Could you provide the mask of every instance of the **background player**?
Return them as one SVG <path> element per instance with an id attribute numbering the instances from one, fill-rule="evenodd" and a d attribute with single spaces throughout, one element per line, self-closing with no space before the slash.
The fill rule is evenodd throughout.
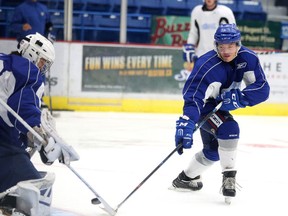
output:
<path id="1" fill-rule="evenodd" d="M 190 72 L 193 66 L 193 61 L 205 53 L 213 49 L 214 47 L 214 43 L 213 36 L 216 30 L 220 24 L 236 23 L 234 15 L 231 9 L 223 5 L 218 5 L 216 0 L 205 0 L 203 5 L 199 5 L 194 8 L 191 13 L 190 29 L 188 37 L 187 42 L 183 47 L 183 57 L 184 61 L 192 64 L 188 64 L 187 68 Z"/>

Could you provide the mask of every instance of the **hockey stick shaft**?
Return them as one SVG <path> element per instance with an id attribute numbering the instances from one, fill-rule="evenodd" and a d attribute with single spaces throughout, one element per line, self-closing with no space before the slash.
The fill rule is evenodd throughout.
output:
<path id="1" fill-rule="evenodd" d="M 120 203 L 120 205 L 119 203 L 116 209 L 116 211 L 133 195 L 150 177 L 167 161 L 181 146 L 182 145 L 180 145 L 178 145 L 162 162 L 144 179 L 128 196 Z"/>
<path id="2" fill-rule="evenodd" d="M 133 194 L 149 179 L 164 163 L 177 151 L 182 147 L 182 144 L 180 144 L 162 161 L 143 181 L 125 198 L 118 206 L 117 205 L 116 211 L 130 198 L 132 194 Z M 203 119 L 198 123 L 196 125 L 195 129 L 193 133 L 201 127 L 213 114 L 219 110 L 222 105 L 222 102 L 220 102 L 210 113 L 206 115 L 204 119 Z"/>
<path id="3" fill-rule="evenodd" d="M 196 125 L 194 132 L 200 128 L 209 118 L 221 108 L 223 102 L 221 101 L 211 112 L 206 115 L 204 119 L 203 119 L 198 123 Z"/>
<path id="4" fill-rule="evenodd" d="M 48 92 L 49 96 L 48 94 L 49 100 L 49 110 L 52 116 L 53 114 L 53 108 L 52 103 L 51 88 L 51 72 L 49 68 L 48 73 Z"/>
<path id="5" fill-rule="evenodd" d="M 70 166 L 70 164 L 65 164 L 82 182 L 86 185 L 101 202 L 103 204 L 104 208 L 110 215 L 114 216 L 116 213 L 116 211 L 99 195 L 80 175 L 75 169 Z M 24 125 L 24 127 L 34 135 L 40 142 L 44 142 L 44 140 L 32 127 L 28 125 L 26 121 L 20 116 L 5 102 L 0 97 L 0 104 L 7 109 L 7 111 L 11 113 L 20 123 Z M 0 193 L 0 198 L 3 197 L 12 191 L 13 186 L 12 188 Z"/>

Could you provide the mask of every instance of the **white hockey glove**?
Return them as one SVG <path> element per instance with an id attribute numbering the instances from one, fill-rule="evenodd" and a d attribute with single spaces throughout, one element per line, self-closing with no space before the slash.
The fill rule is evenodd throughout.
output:
<path id="1" fill-rule="evenodd" d="M 47 151 L 46 151 L 44 147 L 44 151 L 46 152 L 47 159 L 48 158 L 49 160 L 48 155 L 51 150 L 51 159 L 58 158 L 60 163 L 69 164 L 70 164 L 70 161 L 75 161 L 80 159 L 79 155 L 78 154 L 71 145 L 68 145 L 58 134 L 55 128 L 55 123 L 54 119 L 48 110 L 44 109 L 41 114 L 41 124 L 44 130 L 48 137 L 53 138 L 54 144 L 53 146 L 53 142 L 49 139 L 49 142 L 51 142 L 51 147 L 47 148 Z M 47 147 L 48 147 L 49 143 L 48 143 Z M 60 154 L 58 153 L 61 152 Z"/>
<path id="2" fill-rule="evenodd" d="M 183 47 L 183 60 L 186 62 L 192 63 L 193 62 L 197 59 L 197 57 L 195 53 L 195 46 L 192 44 L 185 44 Z"/>
<path id="3" fill-rule="evenodd" d="M 53 137 L 49 137 L 47 145 L 43 145 L 40 151 L 39 151 L 41 159 L 44 164 L 49 165 L 53 164 L 54 161 L 58 159 L 60 163 L 69 164 L 70 164 L 70 157 L 68 153 L 63 149 L 62 149 L 60 144 L 55 141 Z"/>

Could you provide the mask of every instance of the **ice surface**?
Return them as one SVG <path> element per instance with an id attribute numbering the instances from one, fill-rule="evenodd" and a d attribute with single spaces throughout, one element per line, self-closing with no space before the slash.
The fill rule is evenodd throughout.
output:
<path id="1" fill-rule="evenodd" d="M 199 132 L 194 133 L 194 144 L 192 149 L 184 151 L 184 155 L 180 156 L 176 153 L 155 173 L 118 209 L 117 216 L 137 216 L 214 215 L 225 216 L 262 215 L 273 215 L 279 211 L 283 216 L 287 213 L 288 175 L 287 167 L 288 163 L 288 117 L 235 116 L 241 127 L 241 137 L 238 149 L 237 168 L 238 168 L 237 181 L 242 187 L 230 205 L 225 204 L 223 196 L 219 193 L 221 185 L 221 170 L 218 162 L 203 174 L 203 190 L 195 192 L 179 192 L 168 190 L 172 181 L 187 165 L 192 155 L 201 149 L 201 144 Z M 174 148 L 175 121 L 179 116 L 175 114 L 156 114 L 93 112 L 60 112 L 60 116 L 56 118 L 57 130 L 67 143 L 73 145 L 80 155 L 80 160 L 71 164 L 74 169 L 114 208 L 122 202 Z M 51 166 L 42 165 L 37 153 L 32 159 L 39 170 L 52 171 L 56 173 L 56 180 L 54 186 L 53 206 L 59 209 L 71 211 L 76 216 L 103 216 L 108 215 L 95 205 L 91 205 L 91 199 L 95 197 L 92 192 L 65 166 L 56 162 Z"/>

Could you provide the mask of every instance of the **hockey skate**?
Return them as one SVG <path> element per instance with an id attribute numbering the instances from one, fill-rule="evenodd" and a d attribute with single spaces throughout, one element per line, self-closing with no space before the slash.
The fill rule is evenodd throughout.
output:
<path id="1" fill-rule="evenodd" d="M 187 176 L 186 175 L 183 170 L 178 176 L 177 178 L 173 180 L 171 189 L 173 189 L 179 191 L 195 191 L 199 190 L 203 187 L 203 183 L 201 182 L 201 178 L 202 177 L 198 176 L 194 178 L 191 178 Z"/>
<path id="2" fill-rule="evenodd" d="M 223 174 L 223 178 L 221 190 L 223 195 L 225 198 L 225 203 L 230 204 L 231 204 L 231 199 L 236 196 L 236 182 L 235 178 L 237 171 L 233 170 L 231 171 L 225 171 L 221 174 Z"/>

